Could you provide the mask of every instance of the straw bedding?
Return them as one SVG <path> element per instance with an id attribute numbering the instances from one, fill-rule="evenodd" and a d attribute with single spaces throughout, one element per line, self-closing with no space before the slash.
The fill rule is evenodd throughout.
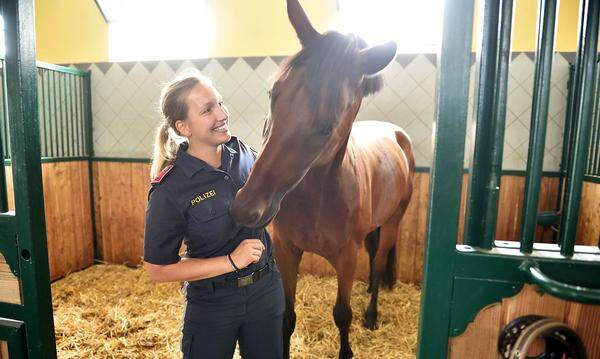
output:
<path id="1" fill-rule="evenodd" d="M 142 268 L 132 268 L 116 265 L 95 265 L 85 270 L 74 273 L 52 284 L 52 290 L 58 358 L 180 358 L 179 345 L 183 300 L 179 283 L 156 284 L 149 281 Z M 415 353 L 419 303 L 419 288 L 398 282 L 393 291 L 381 291 L 379 298 L 379 327 L 373 332 L 362 327 L 363 312 L 368 303 L 369 297 L 364 283 L 356 281 L 353 288 L 352 303 L 354 320 L 351 327 L 350 340 L 356 358 L 415 358 Z M 333 321 L 332 310 L 337 290 L 336 279 L 331 277 L 321 278 L 310 275 L 301 275 L 298 283 L 296 307 L 297 322 L 291 345 L 291 358 L 337 358 L 339 342 L 337 329 Z"/>

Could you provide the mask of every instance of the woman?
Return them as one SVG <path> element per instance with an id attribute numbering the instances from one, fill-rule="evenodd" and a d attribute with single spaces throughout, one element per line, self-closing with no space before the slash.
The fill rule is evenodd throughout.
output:
<path id="1" fill-rule="evenodd" d="M 239 140 L 231 135 L 228 127 L 229 113 L 220 95 L 207 78 L 196 71 L 183 74 L 164 87 L 161 97 L 161 108 L 164 120 L 158 128 L 151 174 L 153 179 L 146 214 L 144 246 L 144 262 L 148 275 L 154 282 L 184 281 L 185 305 L 183 320 L 181 348 L 184 358 L 232 358 L 238 339 L 241 353 L 244 358 L 282 358 L 282 317 L 284 309 L 284 297 L 280 274 L 271 256 L 272 243 L 265 228 L 255 229 L 239 227 L 229 214 L 229 208 L 238 190 L 244 185 L 257 154 Z M 183 258 L 178 255 L 182 241 L 188 247 Z M 177 145 L 170 131 L 187 140 Z"/>

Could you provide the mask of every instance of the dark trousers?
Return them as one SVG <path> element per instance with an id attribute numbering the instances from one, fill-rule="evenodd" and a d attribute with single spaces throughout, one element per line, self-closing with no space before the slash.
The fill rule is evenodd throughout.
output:
<path id="1" fill-rule="evenodd" d="M 206 289 L 199 291 L 194 288 L 193 295 L 188 292 L 184 313 L 181 347 L 184 359 L 232 359 L 237 340 L 239 343 L 241 355 L 243 359 L 278 359 L 283 357 L 282 338 L 282 324 L 285 302 L 281 276 L 275 264 L 269 272 L 255 283 L 242 287 L 235 287 L 212 289 Z"/>

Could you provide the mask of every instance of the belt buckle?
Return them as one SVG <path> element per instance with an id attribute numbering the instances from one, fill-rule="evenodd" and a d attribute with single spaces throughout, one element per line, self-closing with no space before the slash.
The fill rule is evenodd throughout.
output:
<path id="1" fill-rule="evenodd" d="M 238 287 L 242 287 L 253 283 L 253 279 L 252 274 L 250 274 L 245 276 L 237 278 L 237 281 Z"/>

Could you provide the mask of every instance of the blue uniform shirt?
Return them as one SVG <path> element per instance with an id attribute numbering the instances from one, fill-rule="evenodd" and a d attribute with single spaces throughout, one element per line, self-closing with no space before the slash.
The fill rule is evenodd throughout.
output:
<path id="1" fill-rule="evenodd" d="M 223 145 L 221 167 L 217 169 L 203 161 L 187 153 L 188 143 L 184 142 L 180 145 L 172 167 L 159 181 L 154 181 L 148 195 L 148 203 L 146 212 L 144 246 L 144 260 L 150 263 L 164 265 L 176 263 L 180 260 L 179 251 L 182 241 L 187 245 L 186 257 L 199 258 L 207 258 L 226 255 L 231 252 L 244 240 L 250 238 L 260 238 L 266 247 L 260 261 L 241 270 L 239 275 L 244 275 L 265 265 L 272 252 L 271 241 L 264 227 L 255 229 L 238 226 L 230 215 L 229 210 L 237 192 L 245 183 L 256 157 L 256 153 L 234 136 L 230 141 Z M 234 276 L 234 272 L 223 275 L 195 282 L 200 282 Z"/>

